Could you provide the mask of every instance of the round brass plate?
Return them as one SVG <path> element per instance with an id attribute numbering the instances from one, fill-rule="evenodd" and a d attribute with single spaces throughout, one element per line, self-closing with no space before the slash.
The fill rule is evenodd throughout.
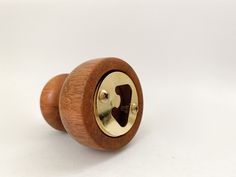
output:
<path id="1" fill-rule="evenodd" d="M 138 97 L 136 88 L 133 82 L 128 75 L 122 72 L 115 71 L 109 74 L 102 80 L 100 82 L 97 87 L 96 92 L 94 99 L 94 109 L 96 121 L 101 130 L 107 135 L 113 137 L 117 137 L 126 134 L 130 130 L 134 123 L 136 119 L 138 112 Z"/>

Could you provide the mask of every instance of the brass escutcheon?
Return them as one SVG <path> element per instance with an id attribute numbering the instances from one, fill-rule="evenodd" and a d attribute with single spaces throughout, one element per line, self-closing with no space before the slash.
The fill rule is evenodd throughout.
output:
<path id="1" fill-rule="evenodd" d="M 129 76 L 122 72 L 114 71 L 106 76 L 103 80 L 100 81 L 98 85 L 95 93 L 94 102 L 94 109 L 96 121 L 100 129 L 107 135 L 112 137 L 116 137 L 121 136 L 127 133 L 132 127 L 135 122 L 138 112 L 138 97 L 136 88 L 133 82 Z"/>

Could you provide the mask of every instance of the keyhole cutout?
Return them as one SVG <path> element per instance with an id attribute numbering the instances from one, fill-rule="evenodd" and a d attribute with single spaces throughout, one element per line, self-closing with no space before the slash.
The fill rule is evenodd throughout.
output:
<path id="1" fill-rule="evenodd" d="M 129 114 L 130 110 L 130 106 L 132 94 L 132 90 L 130 86 L 130 85 L 126 84 L 128 85 L 122 85 L 118 86 L 115 88 L 116 94 L 120 96 L 121 100 L 120 105 L 118 108 L 113 108 L 112 111 L 112 116 L 114 117 L 121 127 L 125 127 L 127 125 L 128 121 Z"/>

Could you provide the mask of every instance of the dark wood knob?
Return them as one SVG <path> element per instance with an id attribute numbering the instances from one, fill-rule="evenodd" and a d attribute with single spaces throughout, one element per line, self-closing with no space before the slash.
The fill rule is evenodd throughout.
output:
<path id="1" fill-rule="evenodd" d="M 59 75 L 51 79 L 45 86 L 41 94 L 40 105 L 43 116 L 50 126 L 58 130 L 66 132 L 79 142 L 90 147 L 101 150 L 115 150 L 121 148 L 130 142 L 138 130 L 142 118 L 143 108 L 143 96 L 141 86 L 138 78 L 135 72 L 129 64 L 122 60 L 117 58 L 102 58 L 88 61 L 80 65 L 69 74 L 65 74 Z"/>

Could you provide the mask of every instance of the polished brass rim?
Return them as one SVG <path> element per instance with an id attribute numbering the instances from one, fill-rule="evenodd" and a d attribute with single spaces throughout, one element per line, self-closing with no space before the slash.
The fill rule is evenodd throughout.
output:
<path id="1" fill-rule="evenodd" d="M 133 82 L 129 76 L 122 72 L 114 71 L 106 76 L 103 80 L 101 80 L 97 87 L 94 99 L 94 110 L 96 121 L 100 129 L 107 135 L 113 137 L 117 137 L 126 134 L 132 127 L 135 122 L 138 112 L 138 97 L 136 88 Z"/>

